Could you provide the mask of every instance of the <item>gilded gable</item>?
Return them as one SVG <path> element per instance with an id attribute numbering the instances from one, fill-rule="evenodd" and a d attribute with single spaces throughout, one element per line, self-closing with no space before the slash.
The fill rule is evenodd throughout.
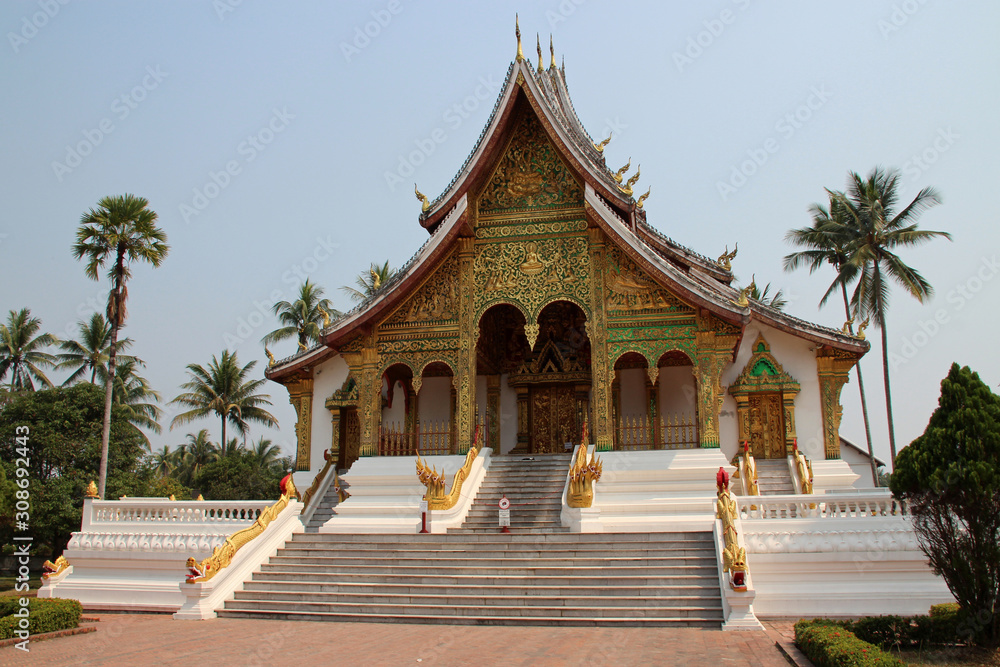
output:
<path id="1" fill-rule="evenodd" d="M 459 273 L 457 255 L 452 254 L 423 285 L 416 293 L 412 296 L 382 324 L 387 327 L 396 327 L 409 323 L 438 322 L 457 320 Z"/>
<path id="2" fill-rule="evenodd" d="M 607 255 L 607 266 L 604 274 L 607 303 L 606 307 L 610 314 L 633 314 L 638 311 L 649 310 L 673 312 L 690 312 L 694 310 L 680 301 L 643 271 L 617 247 L 611 247 Z"/>

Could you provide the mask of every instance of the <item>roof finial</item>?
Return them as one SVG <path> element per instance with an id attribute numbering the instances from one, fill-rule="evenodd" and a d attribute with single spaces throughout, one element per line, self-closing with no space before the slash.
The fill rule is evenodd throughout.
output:
<path id="1" fill-rule="evenodd" d="M 637 208 L 642 209 L 645 201 L 649 196 L 651 190 L 651 186 L 644 194 L 639 197 L 636 204 Z"/>
<path id="2" fill-rule="evenodd" d="M 550 32 L 550 69 L 556 68 L 555 58 L 554 53 L 553 38 Z"/>
<path id="3" fill-rule="evenodd" d="M 537 72 L 541 73 L 544 69 L 543 66 L 543 62 L 542 51 L 540 45 L 540 38 L 537 32 L 536 34 L 536 45 L 538 60 Z"/>
<path id="4" fill-rule="evenodd" d="M 516 61 L 519 62 L 523 61 L 524 59 L 521 42 L 521 35 L 519 27 L 519 21 L 517 13 L 515 16 L 515 22 L 516 28 L 515 32 L 517 40 L 517 46 Z"/>
<path id="5" fill-rule="evenodd" d="M 623 179 L 623 175 L 627 172 L 630 167 L 630 157 L 627 164 L 621 168 L 612 176 L 615 181 L 620 185 Z"/>
<path id="6" fill-rule="evenodd" d="M 604 148 L 607 146 L 611 139 L 613 133 L 609 133 L 608 137 L 598 143 L 593 144 L 594 148 L 599 152 L 597 153 L 603 153 Z"/>
<path id="7" fill-rule="evenodd" d="M 414 191 L 417 199 L 422 202 L 421 212 L 427 212 L 430 207 L 430 203 L 427 197 L 423 194 L 417 189 L 417 185 L 415 183 Z"/>
<path id="8" fill-rule="evenodd" d="M 625 195 L 630 196 L 633 194 L 633 187 L 640 178 L 641 170 L 641 165 L 639 165 L 636 172 L 629 179 L 624 187 L 620 186 L 618 187 Z"/>

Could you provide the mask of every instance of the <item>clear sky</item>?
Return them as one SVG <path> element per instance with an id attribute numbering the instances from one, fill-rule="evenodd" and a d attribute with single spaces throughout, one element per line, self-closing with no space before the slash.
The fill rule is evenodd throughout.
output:
<path id="1" fill-rule="evenodd" d="M 80 216 L 103 196 L 128 192 L 148 198 L 170 240 L 171 253 L 160 269 L 137 268 L 130 286 L 130 314 L 126 330 L 153 386 L 168 400 L 179 394 L 187 363 L 205 363 L 228 346 L 245 362 L 256 359 L 259 377 L 266 362 L 259 339 L 276 325 L 267 310 L 278 299 L 291 299 L 305 274 L 326 288 L 338 309 L 351 307 L 339 289 L 374 261 L 405 262 L 425 240 L 411 183 L 434 199 L 457 172 L 484 126 L 514 52 L 514 12 L 519 11 L 526 55 L 535 53 L 535 33 L 553 37 L 578 114 L 595 139 L 615 130 L 606 152 L 609 166 L 641 163 L 640 191 L 653 186 L 647 205 L 650 223 L 681 243 L 714 258 L 739 241 L 734 268 L 740 280 L 784 289 L 793 315 L 840 328 L 843 306 L 816 307 L 833 274 L 782 273 L 785 231 L 810 224 L 808 205 L 826 200 L 824 187 L 843 188 L 848 171 L 866 173 L 877 164 L 901 168 L 906 201 L 927 185 L 940 189 L 944 203 L 921 217 L 922 228 L 950 231 L 955 239 L 905 251 L 904 257 L 936 286 L 936 297 L 922 306 L 895 289 L 888 329 L 898 442 L 907 443 L 923 431 L 951 361 L 972 366 L 996 391 L 1000 237 L 992 189 L 1000 180 L 999 5 L 992 2 L 875 1 L 770 3 L 747 0 L 630 3 L 571 0 L 532 3 L 332 2 L 271 3 L 258 0 L 90 3 L 40 0 L 0 3 L 2 96 L 0 100 L 0 191 L 5 206 L 0 222 L 0 310 L 29 307 L 49 332 L 74 337 L 77 322 L 103 306 L 108 285 L 89 281 L 70 251 Z M 869 332 L 876 343 L 863 362 L 878 454 L 888 456 L 877 332 Z M 291 453 L 294 416 L 283 387 L 268 383 L 281 428 L 271 436 Z M 864 435 L 854 375 L 844 390 L 844 435 L 863 445 Z M 154 447 L 179 444 L 197 424 L 153 436 Z M 291 342 L 274 350 L 279 358 L 295 351 Z M 204 423 L 218 439 L 218 421 Z"/>

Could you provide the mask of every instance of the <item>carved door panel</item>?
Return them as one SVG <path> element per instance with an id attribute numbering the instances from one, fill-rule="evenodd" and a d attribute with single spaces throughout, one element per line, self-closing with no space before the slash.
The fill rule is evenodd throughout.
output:
<path id="1" fill-rule="evenodd" d="M 348 468 L 359 458 L 360 452 L 360 424 L 358 414 L 356 408 L 349 408 L 344 411 L 340 426 L 342 430 L 340 440 L 341 444 L 341 459 L 339 463 L 340 467 L 344 468 Z"/>
<path id="2" fill-rule="evenodd" d="M 579 436 L 576 415 L 576 397 L 573 385 L 555 385 L 533 388 L 531 394 L 531 436 L 533 453 L 561 453 L 565 451 L 564 442 L 576 442 Z"/>
<path id="3" fill-rule="evenodd" d="M 786 454 L 785 440 L 784 411 L 780 394 L 758 393 L 749 395 L 749 424 L 751 453 L 757 458 L 784 458 Z"/>

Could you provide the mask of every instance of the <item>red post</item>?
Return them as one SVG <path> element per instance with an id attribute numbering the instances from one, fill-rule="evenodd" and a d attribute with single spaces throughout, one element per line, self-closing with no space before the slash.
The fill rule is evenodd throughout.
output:
<path id="1" fill-rule="evenodd" d="M 422 499 L 420 504 L 421 510 L 421 530 L 418 532 L 421 534 L 425 534 L 429 533 L 427 526 L 427 522 L 428 504 L 426 500 Z"/>

